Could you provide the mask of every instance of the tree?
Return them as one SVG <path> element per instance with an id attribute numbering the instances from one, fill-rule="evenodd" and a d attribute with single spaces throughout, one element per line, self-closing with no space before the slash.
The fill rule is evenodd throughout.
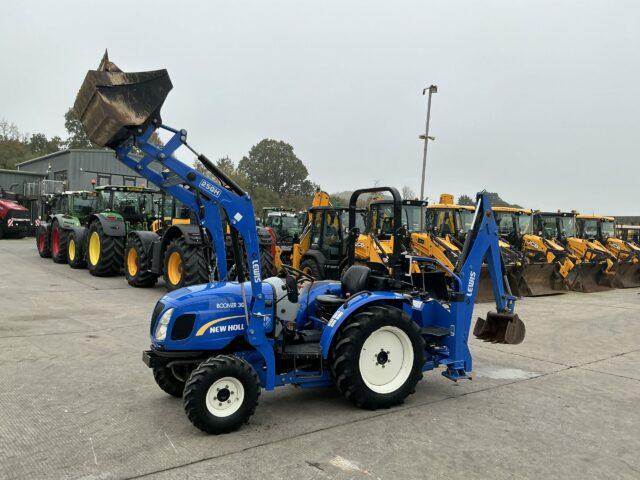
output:
<path id="1" fill-rule="evenodd" d="M 457 203 L 460 205 L 468 205 L 473 206 L 476 204 L 475 203 L 468 195 L 462 194 L 464 195 L 459 196 L 458 201 Z"/>
<path id="2" fill-rule="evenodd" d="M 65 128 L 69 136 L 64 143 L 66 148 L 83 149 L 99 149 L 100 147 L 92 143 L 87 136 L 83 126 L 72 107 L 64 114 L 65 122 Z"/>
<path id="3" fill-rule="evenodd" d="M 308 180 L 308 171 L 304 164 L 295 154 L 291 145 L 285 142 L 269 139 L 265 139 L 252 147 L 248 155 L 242 158 L 238 166 L 238 171 L 248 179 L 250 191 L 254 191 L 260 186 L 281 196 L 288 195 L 301 195 L 305 196 L 312 195 L 316 185 Z"/>
<path id="4" fill-rule="evenodd" d="M 60 137 L 55 136 L 50 139 L 47 139 L 46 135 L 41 133 L 35 133 L 37 134 L 32 134 L 29 140 L 29 146 L 30 150 L 34 156 L 42 156 L 59 151 L 64 147 L 64 143 Z"/>
<path id="5" fill-rule="evenodd" d="M 414 192 L 409 186 L 405 185 L 402 189 L 402 198 L 406 200 L 416 199 L 417 198 L 415 193 Z"/>

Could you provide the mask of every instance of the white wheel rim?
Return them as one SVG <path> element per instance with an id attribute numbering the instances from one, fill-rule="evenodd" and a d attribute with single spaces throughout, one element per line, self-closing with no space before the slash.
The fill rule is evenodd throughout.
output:
<path id="1" fill-rule="evenodd" d="M 209 412 L 216 417 L 227 417 L 233 414 L 239 410 L 244 400 L 244 388 L 241 382 L 237 378 L 231 377 L 223 377 L 212 384 L 209 388 L 206 395 L 206 405 Z"/>
<path id="2" fill-rule="evenodd" d="M 414 356 L 412 344 L 407 334 L 402 330 L 393 326 L 383 326 L 372 333 L 365 341 L 360 352 L 359 361 L 360 375 L 367 387 L 376 393 L 385 394 L 398 390 L 406 381 L 409 377 L 413 366 Z"/>

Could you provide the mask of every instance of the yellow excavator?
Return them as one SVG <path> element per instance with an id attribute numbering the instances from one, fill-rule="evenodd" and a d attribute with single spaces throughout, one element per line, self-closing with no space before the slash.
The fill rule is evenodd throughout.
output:
<path id="1" fill-rule="evenodd" d="M 612 286 L 619 288 L 630 288 L 640 286 L 640 247 L 617 237 L 614 217 L 594 215 L 577 215 L 577 228 L 578 236 L 608 250 L 612 257 L 607 260 L 607 272 L 616 272 L 611 281 Z"/>
<path id="2" fill-rule="evenodd" d="M 517 291 L 520 296 L 536 296 L 561 293 L 568 290 L 575 280 L 576 273 L 573 269 L 575 265 L 571 258 L 571 254 L 559 243 L 555 239 L 547 238 L 534 232 L 532 219 L 533 215 L 530 209 L 507 207 L 492 207 L 501 241 L 509 244 L 512 249 L 519 251 L 522 255 L 521 259 L 522 267 L 513 274 L 512 281 L 517 283 L 512 287 L 512 291 Z"/>

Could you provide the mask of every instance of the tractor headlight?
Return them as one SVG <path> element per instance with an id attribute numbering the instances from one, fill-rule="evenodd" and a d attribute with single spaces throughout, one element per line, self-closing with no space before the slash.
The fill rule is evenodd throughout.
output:
<path id="1" fill-rule="evenodd" d="M 174 310 L 172 307 L 164 312 L 158 321 L 155 333 L 155 339 L 158 341 L 162 341 L 166 339 L 168 325 Z"/>

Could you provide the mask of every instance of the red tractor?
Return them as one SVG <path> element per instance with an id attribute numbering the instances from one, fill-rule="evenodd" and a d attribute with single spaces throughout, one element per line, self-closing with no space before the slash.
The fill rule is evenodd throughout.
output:
<path id="1" fill-rule="evenodd" d="M 32 227 L 29 210 L 13 200 L 4 198 L 0 198 L 0 239 L 4 237 L 10 237 L 23 238 L 28 234 Z"/>

